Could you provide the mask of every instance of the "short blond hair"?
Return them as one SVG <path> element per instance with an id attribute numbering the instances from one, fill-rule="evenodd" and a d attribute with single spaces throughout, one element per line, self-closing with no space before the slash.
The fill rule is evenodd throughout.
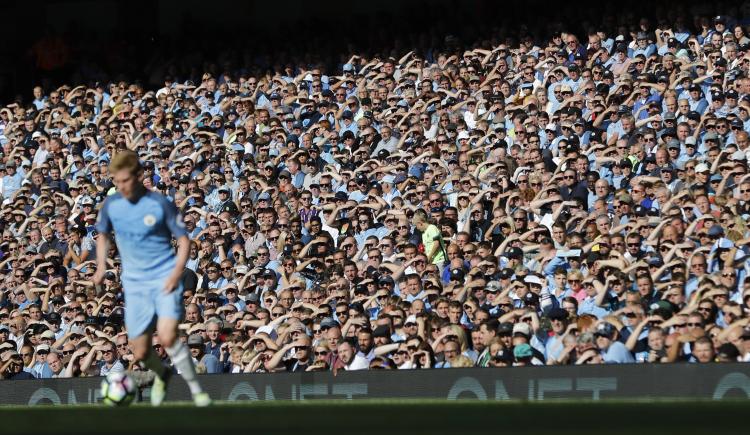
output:
<path id="1" fill-rule="evenodd" d="M 109 166 L 110 175 L 123 170 L 127 170 L 132 174 L 137 174 L 141 169 L 141 165 L 137 153 L 131 150 L 122 150 L 124 151 L 117 152 L 112 159 Z"/>

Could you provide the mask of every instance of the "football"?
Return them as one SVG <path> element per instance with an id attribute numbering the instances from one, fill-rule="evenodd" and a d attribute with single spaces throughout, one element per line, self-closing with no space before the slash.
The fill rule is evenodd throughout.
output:
<path id="1" fill-rule="evenodd" d="M 101 393 L 104 403 L 113 406 L 126 406 L 132 402 L 136 394 L 136 386 L 134 380 L 124 372 L 109 373 L 101 382 Z"/>

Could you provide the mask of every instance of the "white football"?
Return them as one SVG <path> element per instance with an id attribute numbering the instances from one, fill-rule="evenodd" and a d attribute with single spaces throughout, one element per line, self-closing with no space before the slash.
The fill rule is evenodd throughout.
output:
<path id="1" fill-rule="evenodd" d="M 134 380 L 124 372 L 109 373 L 101 382 L 101 393 L 104 403 L 113 406 L 125 406 L 131 403 L 135 397 L 136 393 L 136 386 Z"/>

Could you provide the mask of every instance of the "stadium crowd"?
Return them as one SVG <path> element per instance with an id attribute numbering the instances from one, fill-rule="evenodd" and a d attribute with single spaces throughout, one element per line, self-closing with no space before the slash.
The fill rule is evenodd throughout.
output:
<path id="1" fill-rule="evenodd" d="M 33 90 L 33 95 L 0 108 L 1 180 L 0 374 L 7 379 L 94 376 L 141 367 L 134 363 L 123 321 L 123 294 L 116 246 L 112 246 L 104 285 L 94 286 L 97 209 L 114 190 L 107 164 L 118 150 L 133 149 L 142 157 L 144 185 L 174 200 L 192 241 L 188 265 L 183 277 L 185 316 L 180 331 L 202 373 L 225 373 L 631 363 L 750 361 L 749 297 L 750 215 L 750 42 L 748 22 L 732 16 L 677 17 L 593 28 L 581 36 L 558 29 L 543 38 L 520 31 L 515 37 L 464 45 L 449 36 L 431 50 L 376 57 L 355 54 L 335 71 L 309 64 L 283 65 L 258 76 L 230 70 L 194 76 L 166 76 L 158 90 L 125 80 Z M 169 364 L 167 354 L 155 338 L 153 349 Z"/>

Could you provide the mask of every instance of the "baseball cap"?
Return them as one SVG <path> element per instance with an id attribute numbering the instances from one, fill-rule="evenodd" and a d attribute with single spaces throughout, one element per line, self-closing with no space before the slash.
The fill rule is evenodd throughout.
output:
<path id="1" fill-rule="evenodd" d="M 605 337 L 611 339 L 614 335 L 615 329 L 613 325 L 605 322 L 598 325 L 595 332 L 594 331 L 594 336 L 600 336 Z"/>
<path id="2" fill-rule="evenodd" d="M 531 358 L 533 355 L 532 349 L 530 345 L 526 343 L 522 343 L 514 347 L 513 354 L 514 352 L 514 356 L 517 360 L 520 359 Z"/>
<path id="3" fill-rule="evenodd" d="M 325 317 L 321 322 L 321 328 L 327 328 L 325 329 L 336 327 L 340 326 L 339 325 L 339 323 L 334 319 L 330 317 Z"/>
<path id="4" fill-rule="evenodd" d="M 531 326 L 528 324 L 524 322 L 521 322 L 514 324 L 512 331 L 512 332 L 514 336 L 518 334 L 524 335 L 527 338 L 531 336 Z"/>
<path id="5" fill-rule="evenodd" d="M 709 167 L 704 163 L 698 163 L 700 164 L 696 165 L 695 170 L 696 173 L 708 172 L 709 171 Z"/>
<path id="6" fill-rule="evenodd" d="M 497 332 L 497 334 L 503 336 L 508 336 L 512 334 L 513 330 L 514 324 L 509 322 L 503 322 L 498 325 Z"/>
<path id="7" fill-rule="evenodd" d="M 378 284 L 387 284 L 391 285 L 395 284 L 395 283 L 394 279 L 390 276 L 381 276 L 378 281 Z"/>
<path id="8" fill-rule="evenodd" d="M 500 282 L 496 281 L 491 281 L 486 284 L 485 289 L 488 291 L 493 292 L 493 293 L 501 290 L 501 286 Z"/>
<path id="9" fill-rule="evenodd" d="M 722 237 L 715 243 L 715 247 L 721 249 L 730 249 L 734 247 L 734 243 L 730 240 L 726 238 Z"/>
<path id="10" fill-rule="evenodd" d="M 671 316 L 673 309 L 672 304 L 665 300 L 661 300 L 653 303 L 649 306 L 649 314 L 664 314 L 669 313 L 668 316 Z"/>
<path id="11" fill-rule="evenodd" d="M 201 346 L 203 345 L 203 339 L 201 335 L 199 334 L 192 334 L 187 338 L 187 343 L 188 347 Z"/>
<path id="12" fill-rule="evenodd" d="M 523 253 L 521 249 L 517 247 L 511 247 L 503 253 L 503 256 L 507 258 L 517 258 L 519 259 L 523 257 Z"/>
<path id="13" fill-rule="evenodd" d="M 715 141 L 718 140 L 718 135 L 714 132 L 708 132 L 703 136 L 704 141 L 713 140 Z"/>
<path id="14" fill-rule="evenodd" d="M 566 320 L 568 317 L 568 312 L 565 310 L 559 307 L 554 307 L 548 312 L 547 317 L 550 319 Z"/>
<path id="15" fill-rule="evenodd" d="M 717 357 L 730 361 L 737 361 L 740 356 L 740 353 L 736 346 L 731 343 L 724 343 L 718 347 L 717 352 Z M 745 338 L 744 336 L 741 338 Z"/>
<path id="16" fill-rule="evenodd" d="M 373 337 L 380 337 L 387 338 L 391 336 L 389 329 L 386 325 L 380 325 L 374 329 L 373 332 Z"/>
<path id="17" fill-rule="evenodd" d="M 744 151 L 738 150 L 739 151 L 735 151 L 730 157 L 730 160 L 737 161 L 743 161 L 747 159 L 747 155 Z"/>
<path id="18" fill-rule="evenodd" d="M 246 296 L 245 301 L 246 303 L 259 304 L 260 300 L 260 298 L 258 294 L 256 293 L 251 293 Z"/>
<path id="19" fill-rule="evenodd" d="M 499 272 L 498 277 L 500 279 L 511 279 L 514 274 L 513 270 L 509 268 L 505 268 Z"/>
<path id="20" fill-rule="evenodd" d="M 392 175 L 386 175 L 381 179 L 381 183 L 385 183 L 392 184 L 395 182 L 395 177 Z"/>
<path id="21" fill-rule="evenodd" d="M 656 256 L 652 256 L 647 260 L 647 264 L 650 266 L 655 267 L 660 267 L 664 265 L 663 259 L 660 257 Z"/>
<path id="22" fill-rule="evenodd" d="M 541 280 L 538 276 L 533 274 L 529 274 L 524 278 L 524 282 L 528 284 L 532 284 L 536 285 L 543 286 L 543 284 Z"/>

